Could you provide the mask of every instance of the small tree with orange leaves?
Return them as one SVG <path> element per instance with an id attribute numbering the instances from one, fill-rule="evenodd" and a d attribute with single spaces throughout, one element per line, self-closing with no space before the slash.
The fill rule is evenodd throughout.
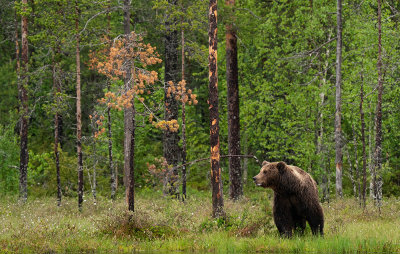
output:
<path id="1" fill-rule="evenodd" d="M 150 107 L 145 104 L 145 99 L 143 95 L 152 93 L 155 89 L 155 82 L 158 81 L 158 72 L 146 70 L 146 67 L 157 64 L 162 62 L 155 48 L 150 45 L 143 42 L 143 38 L 133 31 L 129 36 L 115 39 L 110 48 L 106 48 L 90 54 L 90 67 L 107 76 L 112 80 L 119 80 L 127 77 L 128 72 L 131 74 L 131 82 L 133 82 L 132 88 L 123 90 L 122 88 L 116 93 L 110 91 L 106 93 L 104 98 L 100 99 L 99 102 L 106 105 L 111 108 L 122 110 L 123 107 L 128 108 L 132 107 L 132 103 L 136 100 L 141 103 L 150 115 L 149 119 L 154 126 L 163 130 L 167 129 L 170 131 L 178 131 L 179 126 L 176 120 L 166 121 L 162 121 L 154 115 Z"/>
<path id="2" fill-rule="evenodd" d="M 112 80 L 121 80 L 130 77 L 132 84 L 130 90 L 122 87 L 116 92 L 107 91 L 104 97 L 99 100 L 100 103 L 105 105 L 110 108 L 121 110 L 124 108 L 132 108 L 134 102 L 142 104 L 148 116 L 149 122 L 155 127 L 165 131 L 177 132 L 179 128 L 178 120 L 174 119 L 168 121 L 159 119 L 151 108 L 145 103 L 145 95 L 149 95 L 157 89 L 155 85 L 158 80 L 158 73 L 155 71 L 150 71 L 146 69 L 147 67 L 162 62 L 155 48 L 148 44 L 144 43 L 141 36 L 132 32 L 129 36 L 118 38 L 111 43 L 104 43 L 110 46 L 96 52 L 91 52 L 89 64 L 91 68 L 96 70 L 100 73 L 105 75 Z M 172 81 L 168 82 L 167 97 L 173 97 L 184 104 L 195 105 L 198 103 L 196 96 L 191 90 L 186 88 L 186 81 L 182 80 L 175 85 Z M 97 135 L 102 134 L 101 130 Z"/>

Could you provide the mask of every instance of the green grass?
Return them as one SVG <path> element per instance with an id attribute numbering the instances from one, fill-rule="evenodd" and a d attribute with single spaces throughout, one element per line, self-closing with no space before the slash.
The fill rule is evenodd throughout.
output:
<path id="1" fill-rule="evenodd" d="M 373 252 L 400 253 L 400 201 L 394 198 L 385 200 L 381 214 L 369 203 L 365 212 L 359 208 L 355 200 L 346 199 L 324 204 L 325 220 L 325 234 L 324 238 L 312 236 L 308 227 L 305 236 L 296 236 L 291 239 L 283 239 L 278 236 L 272 217 L 270 193 L 265 191 L 249 191 L 241 201 L 235 203 L 225 199 L 226 220 L 211 220 L 211 200 L 207 193 L 192 193 L 185 203 L 164 196 L 159 192 L 147 190 L 136 195 L 136 213 L 127 212 L 122 198 L 114 203 L 102 197 L 95 206 L 88 197 L 82 212 L 78 212 L 76 199 L 64 199 L 61 207 L 56 207 L 56 200 L 52 198 L 42 198 L 28 201 L 26 205 L 21 205 L 10 198 L 0 201 L 0 253 L 53 253 L 76 252 L 132 252 L 136 251 L 151 252 L 206 252 L 229 253 L 258 252 Z"/>

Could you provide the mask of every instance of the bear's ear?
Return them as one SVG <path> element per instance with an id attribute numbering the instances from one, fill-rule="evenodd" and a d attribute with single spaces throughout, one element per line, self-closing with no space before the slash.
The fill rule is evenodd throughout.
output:
<path id="1" fill-rule="evenodd" d="M 263 161 L 262 166 L 264 166 L 268 164 L 270 163 L 267 161 Z"/>
<path id="2" fill-rule="evenodd" d="M 285 172 L 286 168 L 286 166 L 287 166 L 285 162 L 282 161 L 278 163 L 277 166 L 279 173 L 282 174 Z"/>

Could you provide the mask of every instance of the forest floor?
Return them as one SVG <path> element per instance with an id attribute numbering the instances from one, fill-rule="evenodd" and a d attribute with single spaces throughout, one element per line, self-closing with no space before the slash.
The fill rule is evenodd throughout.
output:
<path id="1" fill-rule="evenodd" d="M 313 237 L 308 227 L 305 236 L 295 236 L 291 239 L 283 239 L 278 236 L 272 217 L 271 192 L 260 189 L 252 189 L 246 192 L 245 197 L 236 203 L 225 199 L 226 220 L 211 220 L 211 199 L 208 192 L 190 192 L 185 203 L 162 195 L 162 193 L 147 189 L 136 194 L 135 213 L 127 213 L 122 196 L 115 203 L 105 198 L 99 198 L 95 206 L 92 198 L 87 197 L 81 213 L 77 208 L 77 200 L 70 198 L 64 198 L 61 207 L 57 207 L 55 198 L 32 198 L 24 205 L 17 204 L 16 198 L 6 198 L 0 201 L 0 253 L 53 253 L 76 252 L 141 252 L 145 253 L 162 252 L 206 252 L 229 253 L 262 252 L 342 252 L 375 252 L 400 253 L 400 200 L 393 198 L 385 200 L 380 214 L 370 200 L 364 212 L 354 199 L 348 198 L 323 204 L 325 215 L 325 237 Z"/>

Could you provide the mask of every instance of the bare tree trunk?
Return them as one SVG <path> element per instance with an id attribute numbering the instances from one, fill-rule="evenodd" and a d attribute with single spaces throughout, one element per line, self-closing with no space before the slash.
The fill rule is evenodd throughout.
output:
<path id="1" fill-rule="evenodd" d="M 186 180 L 187 182 L 186 175 L 186 158 L 187 154 L 186 147 L 187 147 L 186 140 L 186 119 L 185 102 L 186 101 L 182 100 L 182 166 L 182 200 L 184 201 L 186 198 Z M 182 53 L 181 51 L 182 59 L 182 63 L 181 70 L 182 80 L 185 80 L 185 46 L 184 33 L 184 29 L 182 26 L 181 37 L 181 43 Z"/>
<path id="2" fill-rule="evenodd" d="M 378 61 L 377 65 L 378 71 L 378 96 L 376 112 L 376 125 L 375 148 L 374 157 L 375 165 L 374 169 L 375 173 L 375 187 L 376 205 L 380 208 L 382 205 L 382 178 L 381 174 L 382 162 L 382 100 L 383 88 L 382 65 L 382 45 L 381 38 L 382 34 L 381 23 L 381 0 L 378 0 Z"/>
<path id="3" fill-rule="evenodd" d="M 228 147 L 229 155 L 240 155 L 240 128 L 239 105 L 238 67 L 237 54 L 237 43 L 236 32 L 233 24 L 228 24 L 226 27 L 226 64 L 227 86 L 228 114 Z M 229 157 L 229 166 L 230 186 L 229 190 L 230 198 L 234 200 L 238 200 L 243 195 L 242 176 L 240 161 L 240 157 Z M 233 8 L 235 4 L 235 0 L 226 0 L 226 5 L 227 5 Z"/>
<path id="4" fill-rule="evenodd" d="M 76 92 L 77 99 L 76 97 L 76 109 L 77 131 L 77 144 L 78 166 L 78 207 L 80 211 L 82 210 L 83 196 L 83 164 L 82 155 L 81 130 L 82 126 L 81 121 L 81 81 L 80 58 L 80 44 L 79 25 L 79 21 L 80 11 L 78 6 L 78 2 L 76 0 L 75 5 L 76 17 L 75 21 L 76 37 Z"/>
<path id="5" fill-rule="evenodd" d="M 125 179 L 124 183 L 126 188 L 126 201 L 128 205 L 128 211 L 134 211 L 134 157 L 135 135 L 135 114 L 134 97 L 131 102 L 132 106 L 131 108 L 125 108 L 124 117 L 125 128 L 124 157 L 124 175 Z M 130 0 L 124 0 L 124 30 L 125 36 L 129 36 L 130 32 Z M 134 67 L 130 67 L 127 71 L 126 77 L 124 81 L 125 83 L 125 91 L 132 89 L 135 78 L 134 73 L 132 76 L 132 71 L 134 71 Z"/>
<path id="6" fill-rule="evenodd" d="M 363 177 L 362 182 L 363 182 L 362 189 L 362 203 L 364 210 L 366 206 L 366 163 L 367 165 L 366 158 L 366 150 L 365 129 L 365 123 L 363 107 L 364 97 L 364 91 L 363 84 L 364 86 L 363 68 L 360 76 L 361 80 L 360 93 L 360 111 L 361 127 L 361 131 L 362 151 L 363 168 L 362 173 Z M 363 62 L 362 64 L 362 69 L 363 67 Z"/>
<path id="7" fill-rule="evenodd" d="M 219 125 L 218 98 L 218 79 L 217 56 L 217 0 L 209 0 L 209 29 L 208 33 L 209 37 L 209 101 L 210 123 L 210 136 L 211 158 L 211 181 L 212 191 L 213 217 L 224 217 L 225 215 L 224 210 L 222 180 L 221 176 L 220 159 Z"/>
<path id="8" fill-rule="evenodd" d="M 128 206 L 128 210 L 133 212 L 134 210 L 134 186 L 135 182 L 134 175 L 134 161 L 135 141 L 135 130 L 136 126 L 135 117 L 135 113 L 134 98 L 132 98 L 132 103 L 131 101 L 132 107 L 132 118 L 129 120 L 131 121 L 130 126 L 132 126 L 130 137 L 131 139 L 129 143 L 130 143 L 129 152 L 130 164 L 128 183 L 127 194 Z M 133 77 L 134 79 L 135 75 L 133 72 Z"/>
<path id="9" fill-rule="evenodd" d="M 129 108 L 124 108 L 124 172 L 123 183 L 127 189 L 130 167 L 129 160 L 130 162 L 129 154 L 130 140 L 131 140 L 130 136 L 131 134 L 132 126 L 130 126 L 132 115 L 132 110 Z M 124 28 L 124 34 L 127 38 L 131 32 L 130 29 L 130 0 L 124 0 L 124 22 L 123 20 Z M 126 75 L 124 79 L 124 87 L 125 93 L 132 88 L 132 84 L 130 84 L 131 80 L 131 70 L 128 68 L 126 71 Z"/>
<path id="10" fill-rule="evenodd" d="M 178 34 L 176 28 L 176 19 L 168 16 L 165 25 L 166 29 L 165 38 L 165 86 L 164 96 L 165 102 L 165 121 L 170 121 L 174 119 L 178 120 L 178 103 L 175 98 L 175 96 L 169 96 L 168 94 L 169 82 L 177 83 L 179 77 L 178 62 Z M 174 167 L 178 164 L 180 151 L 179 144 L 179 137 L 178 132 L 173 132 L 168 130 L 164 130 L 163 139 L 163 151 L 164 157 L 167 161 L 168 165 L 173 165 Z M 173 171 L 169 181 L 168 195 L 178 195 L 179 192 L 177 182 L 178 171 Z M 177 6 L 177 0 L 168 0 L 168 3 L 174 6 Z"/>
<path id="11" fill-rule="evenodd" d="M 94 205 L 97 205 L 97 189 L 96 191 L 97 185 L 97 159 L 96 152 L 97 154 L 96 144 L 96 140 L 94 137 L 93 144 L 92 152 L 93 164 L 93 171 L 92 182 L 91 186 L 93 199 L 94 201 Z M 94 136 L 94 132 L 96 131 L 93 131 L 93 138 Z M 89 174 L 89 178 L 90 180 L 90 176 Z"/>
<path id="12" fill-rule="evenodd" d="M 24 204 L 27 200 L 27 173 L 29 157 L 28 150 L 28 122 L 29 118 L 28 99 L 28 81 L 29 83 L 28 69 L 28 18 L 26 14 L 22 15 L 21 29 L 22 37 L 21 42 L 22 46 L 21 57 L 21 84 L 19 94 L 20 92 L 21 107 L 20 114 L 21 112 L 20 129 L 20 199 Z M 28 4 L 27 0 L 22 0 L 23 8 L 25 12 Z"/>
<path id="13" fill-rule="evenodd" d="M 57 190 L 57 206 L 61 206 L 62 193 L 61 191 L 60 168 L 59 154 L 58 147 L 60 143 L 60 117 L 59 110 L 58 106 L 60 105 L 60 101 L 59 94 L 61 91 L 61 85 L 58 77 L 57 74 L 59 71 L 55 62 L 54 58 L 54 54 L 56 54 L 59 52 L 56 50 L 54 50 L 53 57 L 53 83 L 54 99 L 55 97 L 57 107 L 54 119 L 55 124 L 54 125 L 54 151 L 56 168 Z"/>
<path id="14" fill-rule="evenodd" d="M 107 116 L 108 122 L 107 126 L 108 130 L 108 149 L 109 165 L 110 175 L 111 195 L 111 199 L 114 200 L 115 200 L 116 187 L 116 178 L 114 166 L 112 148 L 112 132 L 111 125 L 112 127 L 111 120 L 111 111 L 110 107 L 108 107 L 107 112 Z M 110 91 L 109 84 L 108 85 L 108 91 Z"/>
<path id="15" fill-rule="evenodd" d="M 115 201 L 116 187 L 117 189 L 116 176 L 114 166 L 112 148 L 112 130 L 111 113 L 111 109 L 109 106 L 107 109 L 107 118 L 108 122 L 107 124 L 108 132 L 107 137 L 108 135 L 108 152 L 109 162 L 111 193 L 111 199 Z M 110 33 L 111 20 L 110 9 L 110 0 L 109 3 L 107 11 L 107 36 L 110 42 L 110 46 L 111 46 Z M 111 82 L 107 81 L 107 89 L 109 93 L 110 91 L 110 83 Z"/>
<path id="16" fill-rule="evenodd" d="M 336 167 L 336 197 L 343 197 L 342 188 L 342 151 L 341 116 L 341 75 L 342 53 L 342 0 L 337 0 L 337 37 L 336 60 L 336 101 L 335 124 L 335 145 L 336 155 L 335 159 Z"/>

